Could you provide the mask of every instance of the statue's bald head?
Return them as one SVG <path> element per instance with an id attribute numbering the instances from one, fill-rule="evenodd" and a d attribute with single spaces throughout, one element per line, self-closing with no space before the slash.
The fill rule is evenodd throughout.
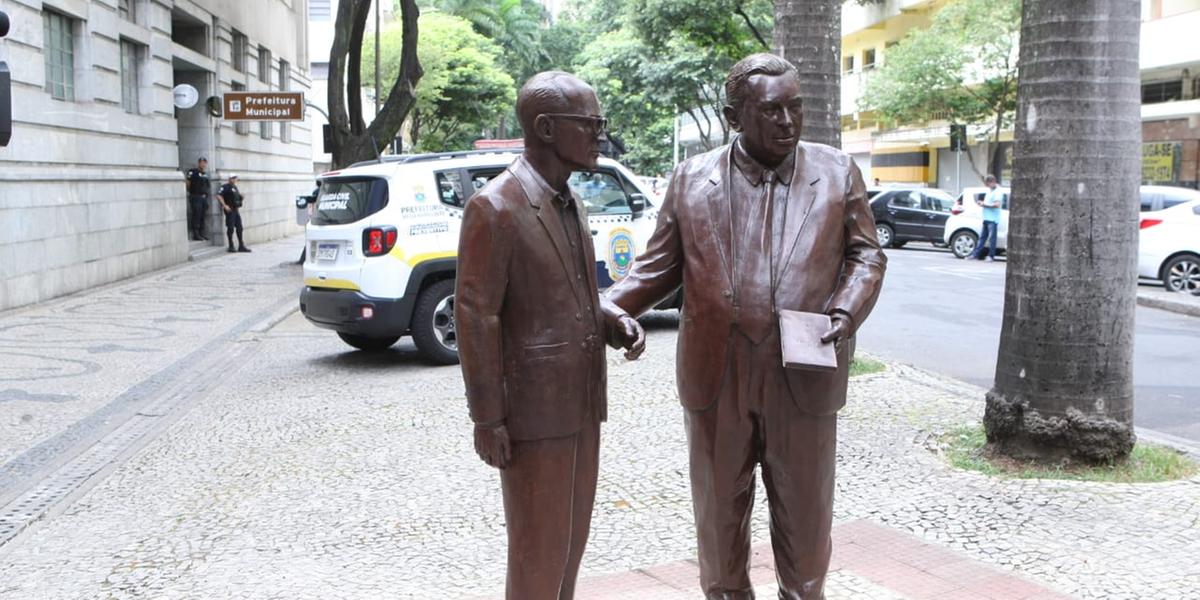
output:
<path id="1" fill-rule="evenodd" d="M 573 113 L 572 105 L 589 95 L 594 95 L 594 91 L 588 84 L 571 74 L 560 71 L 546 71 L 534 75 L 522 86 L 518 94 L 516 109 L 518 120 L 528 141 L 533 131 L 536 118 L 541 114 L 554 113 Z"/>

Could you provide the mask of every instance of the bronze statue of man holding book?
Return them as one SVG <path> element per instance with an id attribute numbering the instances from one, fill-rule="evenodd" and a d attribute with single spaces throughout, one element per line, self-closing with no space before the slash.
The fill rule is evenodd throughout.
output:
<path id="1" fill-rule="evenodd" d="M 702 587 L 707 600 L 753 599 L 749 575 L 750 523 L 756 465 L 761 465 L 769 504 L 772 541 L 781 599 L 821 599 L 830 556 L 837 411 L 844 405 L 855 332 L 874 307 L 887 263 L 878 243 L 861 173 L 849 156 L 829 146 L 799 141 L 801 122 L 800 85 L 793 65 L 771 54 L 755 54 L 734 65 L 726 81 L 726 119 L 740 134 L 733 143 L 686 161 L 675 169 L 653 236 L 627 276 L 608 291 L 604 312 L 609 328 L 652 307 L 683 284 L 684 298 L 677 357 L 678 390 L 685 414 Z"/>

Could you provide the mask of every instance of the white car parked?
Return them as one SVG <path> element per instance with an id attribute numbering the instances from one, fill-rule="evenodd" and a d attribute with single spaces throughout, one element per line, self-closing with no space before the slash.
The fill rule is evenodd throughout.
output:
<path id="1" fill-rule="evenodd" d="M 946 220 L 942 240 L 949 246 L 956 257 L 965 258 L 974 251 L 982 229 L 982 207 L 976 202 L 981 202 L 988 191 L 988 187 L 971 187 L 963 189 L 962 193 L 955 201 L 950 217 Z M 1009 217 L 1010 189 L 1005 186 L 997 186 L 1003 195 L 1002 199 L 1000 220 L 997 230 L 997 242 L 996 247 L 998 252 L 1006 250 Z"/>
<path id="2" fill-rule="evenodd" d="M 303 266 L 304 282 L 299 301 L 302 314 L 315 325 L 335 331 L 347 344 L 365 351 L 382 351 L 403 336 L 411 335 L 420 353 L 434 362 L 449 364 L 458 361 L 453 297 L 457 250 L 463 209 L 467 199 L 518 157 L 517 151 L 487 151 L 391 156 L 322 174 L 312 217 L 306 228 L 307 258 Z M 656 226 L 657 210 L 648 199 L 651 194 L 628 169 L 611 159 L 601 158 L 595 172 L 573 172 L 568 183 L 585 205 L 594 242 L 599 287 L 605 288 L 624 277 Z M 658 307 L 678 308 L 681 295 L 676 292 Z"/>
<path id="3" fill-rule="evenodd" d="M 1156 186 L 1143 186 L 1141 195 L 1142 207 L 1139 235 L 1138 277 L 1161 280 L 1167 290 L 1200 294 L 1200 191 L 1183 188 Z"/>

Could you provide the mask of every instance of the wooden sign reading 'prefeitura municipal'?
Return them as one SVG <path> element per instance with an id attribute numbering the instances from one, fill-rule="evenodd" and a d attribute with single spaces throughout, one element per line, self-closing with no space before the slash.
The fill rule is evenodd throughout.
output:
<path id="1" fill-rule="evenodd" d="M 225 92 L 223 96 L 223 119 L 235 121 L 300 121 L 304 119 L 305 105 L 303 92 Z"/>

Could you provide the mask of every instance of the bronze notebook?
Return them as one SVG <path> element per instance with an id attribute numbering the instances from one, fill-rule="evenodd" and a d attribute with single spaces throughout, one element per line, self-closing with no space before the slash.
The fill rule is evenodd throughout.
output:
<path id="1" fill-rule="evenodd" d="M 784 368 L 824 371 L 835 371 L 838 366 L 835 346 L 833 342 L 823 343 L 820 338 L 831 329 L 831 318 L 824 314 L 786 310 L 780 309 L 779 314 L 779 322 L 782 348 L 783 364 Z"/>

